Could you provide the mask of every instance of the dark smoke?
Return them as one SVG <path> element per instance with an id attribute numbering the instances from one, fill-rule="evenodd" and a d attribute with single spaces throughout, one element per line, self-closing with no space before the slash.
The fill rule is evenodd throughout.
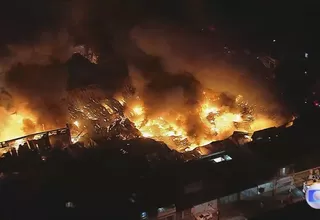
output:
<path id="1" fill-rule="evenodd" d="M 196 79 L 192 73 L 183 71 L 174 73 L 167 72 L 163 63 L 163 58 L 161 57 L 148 54 L 141 48 L 136 43 L 135 39 L 127 39 L 129 45 L 122 51 L 129 65 L 134 67 L 133 69 L 137 71 L 143 77 L 137 80 L 144 82 L 142 86 L 135 84 L 141 96 L 147 111 L 147 117 L 157 113 L 166 112 L 183 113 L 187 118 L 186 124 L 188 135 L 191 137 L 203 133 L 200 119 L 197 112 L 201 95 L 203 90 L 201 83 Z M 134 72 L 131 77 L 135 78 L 136 76 Z"/>
<path id="2" fill-rule="evenodd" d="M 178 111 L 190 114 L 190 133 L 195 133 L 197 125 L 197 120 L 193 119 L 196 104 L 203 87 L 207 87 L 216 91 L 240 94 L 254 101 L 262 101 L 260 97 L 264 97 L 263 103 L 275 103 L 274 97 L 270 97 L 268 89 L 264 89 L 260 81 L 250 80 L 253 74 L 245 68 L 239 68 L 228 64 L 215 52 L 217 48 L 224 46 L 223 39 L 205 37 L 190 29 L 204 25 L 206 18 L 202 1 L 193 0 L 183 1 L 150 1 L 146 0 L 128 1 L 125 5 L 122 1 L 112 0 L 107 1 L 96 0 L 92 1 L 59 1 L 24 3 L 10 2 L 8 7 L 2 7 L 1 20 L 4 31 L 0 39 L 1 56 L 0 63 L 2 77 L 1 84 L 12 96 L 14 105 L 18 110 L 21 103 L 32 112 L 36 112 L 40 124 L 48 122 L 53 126 L 63 126 L 67 117 L 67 107 L 62 100 L 66 97 L 66 90 L 80 87 L 84 87 L 88 84 L 99 84 L 109 95 L 117 92 L 128 78 L 128 66 L 132 77 L 140 75 L 140 86 L 137 90 L 146 102 L 146 107 L 153 111 L 174 109 Z M 73 55 L 73 47 L 77 44 L 84 44 L 92 48 L 100 56 L 99 65 L 95 66 L 89 64 L 81 58 Z M 147 21 L 148 25 L 140 25 Z M 171 107 L 168 103 L 174 103 Z M 175 25 L 165 25 L 169 23 Z"/>
<path id="3" fill-rule="evenodd" d="M 232 57 L 223 54 L 225 44 L 220 37 L 203 35 L 185 28 L 181 28 L 174 26 L 155 23 L 148 23 L 134 28 L 130 34 L 139 49 L 149 56 L 156 57 L 160 63 L 156 64 L 161 67 L 163 72 L 168 72 L 172 75 L 183 72 L 190 72 L 196 80 L 200 82 L 203 87 L 211 89 L 215 91 L 235 96 L 240 94 L 253 103 L 265 108 L 278 109 L 282 107 L 275 92 L 277 90 L 265 78 L 271 73 L 266 71 L 260 63 L 251 58 L 246 58 L 246 55 L 241 54 L 241 50 L 237 51 L 239 55 L 236 54 Z"/>
<path id="4" fill-rule="evenodd" d="M 6 75 L 6 85 L 13 97 L 16 109 L 19 114 L 20 107 L 24 102 L 24 108 L 27 109 L 34 114 L 38 120 L 37 124 L 44 124 L 51 127 L 46 127 L 47 129 L 51 129 L 62 126 L 66 123 L 66 115 L 67 106 L 61 101 L 65 95 L 66 81 L 67 72 L 65 66 L 59 63 L 44 66 L 36 65 L 28 65 L 18 64 L 12 67 Z"/>

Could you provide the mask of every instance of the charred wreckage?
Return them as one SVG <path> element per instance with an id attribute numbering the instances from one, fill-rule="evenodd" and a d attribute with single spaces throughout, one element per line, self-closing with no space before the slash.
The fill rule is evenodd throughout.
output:
<path id="1" fill-rule="evenodd" d="M 151 138 L 163 142 L 170 148 L 182 153 L 193 155 L 203 155 L 210 154 L 208 147 L 211 143 L 218 142 L 232 136 L 232 140 L 237 139 L 238 143 L 243 144 L 252 140 L 251 136 L 254 131 L 251 125 L 257 120 L 254 116 L 254 106 L 250 106 L 240 95 L 236 97 L 232 100 L 224 94 L 218 94 L 208 90 L 204 90 L 202 94 L 202 100 L 197 111 L 199 120 L 204 128 L 202 134 L 190 135 L 183 123 L 187 122 L 187 116 L 183 116 L 178 112 L 171 112 L 153 117 L 148 117 L 142 101 L 129 80 L 125 85 L 121 92 L 114 96 L 107 95 L 102 88 L 89 80 L 93 76 L 85 76 L 78 80 L 78 84 L 74 84 L 69 88 L 67 100 L 68 105 L 69 119 L 67 127 L 55 130 L 44 131 L 19 138 L 1 142 L 1 154 L 7 153 L 14 149 L 18 150 L 20 147 L 31 148 L 51 147 L 55 146 L 66 147 L 72 144 L 81 142 L 86 147 L 94 145 L 95 140 L 109 140 L 113 139 L 128 140 L 142 138 Z M 88 72 L 98 64 L 100 58 L 92 50 L 82 46 L 77 46 L 71 62 L 70 67 L 78 69 L 76 60 L 83 63 Z M 233 108 L 227 108 L 225 104 L 220 104 L 226 100 Z M 267 127 L 257 128 L 256 130 L 260 130 Z"/>

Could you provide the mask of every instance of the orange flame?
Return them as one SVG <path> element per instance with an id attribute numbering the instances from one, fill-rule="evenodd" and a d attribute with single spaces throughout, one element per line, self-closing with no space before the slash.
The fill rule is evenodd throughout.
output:
<path id="1" fill-rule="evenodd" d="M 3 129 L 0 132 L 0 141 L 3 141 L 13 139 L 19 137 L 24 136 L 30 133 L 34 133 L 43 130 L 41 129 L 34 128 L 37 130 L 29 131 L 26 127 L 25 122 L 28 121 L 34 124 L 35 125 L 36 120 L 34 116 L 30 114 L 26 114 L 22 112 L 23 113 L 15 113 L 10 115 L 5 118 L 4 122 L 2 122 Z"/>
<path id="2" fill-rule="evenodd" d="M 167 145 L 177 150 L 191 150 L 199 146 L 205 145 L 213 141 L 223 139 L 228 137 L 236 130 L 245 131 L 249 133 L 254 130 L 258 130 L 273 126 L 275 122 L 266 117 L 262 117 L 257 120 L 250 122 L 251 128 L 241 128 L 235 126 L 238 124 L 245 123 L 244 117 L 239 110 L 230 111 L 218 106 L 215 98 L 209 97 L 207 93 L 203 92 L 204 96 L 202 102 L 199 104 L 197 113 L 200 120 L 203 132 L 195 136 L 188 134 L 186 123 L 188 116 L 181 113 L 174 114 L 163 112 L 158 114 L 146 115 L 146 111 L 143 103 L 140 99 L 139 103 L 129 104 L 127 103 L 128 110 L 126 115 L 136 126 L 144 137 L 152 138 L 160 141 L 164 141 Z M 237 96 L 236 102 L 240 102 L 241 96 Z"/>

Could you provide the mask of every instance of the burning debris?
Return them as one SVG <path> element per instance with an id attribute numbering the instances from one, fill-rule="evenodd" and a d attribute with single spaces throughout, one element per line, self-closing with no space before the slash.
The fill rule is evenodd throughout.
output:
<path id="1" fill-rule="evenodd" d="M 154 113 L 147 110 L 142 99 L 138 95 L 123 97 L 117 97 L 120 101 L 114 98 L 100 99 L 91 92 L 82 91 L 81 99 L 77 99 L 69 104 L 70 121 L 73 123 L 73 136 L 80 137 L 86 134 L 92 137 L 103 137 L 108 139 L 117 138 L 126 140 L 141 137 L 152 138 L 156 140 L 165 142 L 171 148 L 181 152 L 193 150 L 196 147 L 205 145 L 217 140 L 221 140 L 228 137 L 236 130 L 251 133 L 256 130 L 262 129 L 274 125 L 275 121 L 271 118 L 264 117 L 258 118 L 254 111 L 254 107 L 245 102 L 241 96 L 238 96 L 233 99 L 225 94 L 217 94 L 210 90 L 206 90 L 197 104 L 197 110 L 194 115 L 201 121 L 201 133 L 189 133 L 187 123 L 190 116 L 188 112 L 182 112 L 174 111 Z M 251 139 L 248 136 L 247 140 Z"/>
<path id="2" fill-rule="evenodd" d="M 65 147 L 71 145 L 70 134 L 70 130 L 68 126 L 64 128 L 32 134 L 14 139 L 0 142 L 0 158 L 4 153 L 16 154 L 18 155 L 20 151 L 36 149 L 41 152 L 53 147 Z"/>
<path id="3" fill-rule="evenodd" d="M 253 131 L 276 125 L 277 120 L 266 116 L 271 115 L 261 110 L 256 106 L 251 105 L 240 95 L 234 97 L 224 93 L 217 93 L 209 89 L 205 89 L 197 84 L 191 85 L 187 85 L 187 88 L 196 91 L 201 91 L 196 97 L 186 95 L 186 89 L 180 101 L 181 105 L 179 106 L 174 103 L 161 109 L 150 108 L 150 100 L 144 100 L 145 96 L 137 91 L 129 79 L 122 92 L 114 96 L 107 95 L 104 90 L 97 86 L 88 86 L 82 89 L 73 88 L 69 91 L 65 101 L 68 105 L 68 122 L 71 126 L 71 130 L 72 142 L 84 141 L 88 136 L 89 139 L 99 138 L 128 140 L 140 137 L 151 138 L 165 143 L 171 148 L 181 152 L 191 151 L 200 146 L 204 146 L 212 142 L 224 139 L 230 136 L 235 131 L 241 131 L 247 133 L 253 133 Z M 0 134 L 1 138 L 11 138 L 24 135 L 30 131 L 23 129 L 27 126 L 32 129 L 32 132 L 37 132 L 45 130 L 45 126 L 37 125 L 37 120 L 31 114 L 26 116 L 21 114 L 21 112 L 16 112 L 7 118 L 13 122 L 7 121 L 5 128 Z M 93 66 L 97 65 L 98 57 L 92 51 L 80 46 L 75 51 L 85 57 Z M 180 85 L 179 77 L 174 77 L 175 82 L 171 86 Z M 190 77 L 186 76 L 184 84 L 188 84 Z M 10 97 L 10 94 L 3 94 L 2 97 Z M 156 105 L 161 108 L 161 103 Z M 250 139 L 249 136 L 246 141 Z"/>
<path id="4" fill-rule="evenodd" d="M 254 131 L 273 125 L 276 121 L 271 118 L 264 117 L 262 118 L 256 118 L 254 107 L 243 101 L 241 97 L 239 96 L 234 99 L 226 98 L 226 94 L 217 94 L 209 90 L 206 90 L 197 104 L 196 112 L 192 114 L 200 120 L 200 125 L 201 133 L 197 132 L 192 133 L 188 132 L 188 117 L 190 116 L 188 112 L 161 112 L 158 114 L 148 113 L 144 106 L 142 101 L 138 100 L 135 104 L 130 104 L 130 100 L 126 106 L 126 116 L 131 120 L 140 131 L 143 136 L 165 142 L 170 147 L 181 152 L 191 150 L 199 146 L 205 145 L 217 140 L 221 140 L 227 138 L 236 130 L 251 133 Z"/>

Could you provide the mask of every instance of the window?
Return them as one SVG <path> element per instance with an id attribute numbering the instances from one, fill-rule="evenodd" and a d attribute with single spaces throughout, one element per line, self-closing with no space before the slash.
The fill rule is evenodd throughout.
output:
<path id="1" fill-rule="evenodd" d="M 216 158 L 212 159 L 214 160 L 214 162 L 218 163 L 224 161 L 225 159 L 221 157 Z"/>
<path id="2" fill-rule="evenodd" d="M 223 156 L 211 159 L 210 161 L 214 161 L 215 163 L 219 163 L 220 162 L 232 160 L 232 158 L 228 155 L 223 155 Z"/>

